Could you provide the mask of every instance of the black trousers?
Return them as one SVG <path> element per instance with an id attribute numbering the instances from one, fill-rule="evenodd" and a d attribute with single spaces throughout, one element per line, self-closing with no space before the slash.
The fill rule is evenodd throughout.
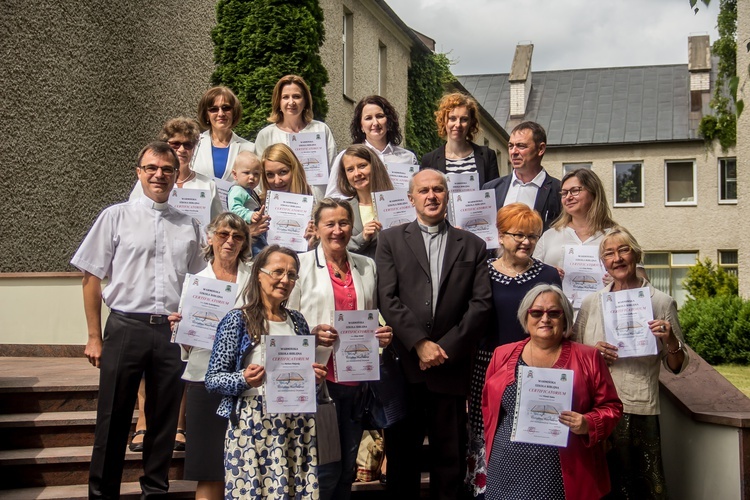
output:
<path id="1" fill-rule="evenodd" d="M 420 466 L 425 457 L 429 465 L 430 479 L 430 499 L 455 500 L 467 496 L 463 485 L 466 472 L 467 432 L 467 420 L 466 397 L 435 393 L 428 390 L 425 384 L 409 384 L 407 391 L 407 418 L 385 430 L 385 438 L 387 462 L 387 490 L 390 498 L 414 500 L 420 498 Z M 429 439 L 429 453 L 423 458 L 422 450 L 425 433 Z"/>
<path id="2" fill-rule="evenodd" d="M 148 427 L 143 444 L 143 459 L 144 475 L 140 477 L 143 498 L 166 496 L 168 489 L 168 475 L 174 444 L 179 409 L 183 391 L 182 368 L 179 346 L 170 342 L 171 333 L 168 324 L 152 325 L 111 313 L 106 323 L 100 367 L 100 381 L 94 444 L 91 461 L 89 481 L 89 498 L 119 499 L 126 447 L 140 380 L 145 375 L 146 391 L 145 414 Z"/>

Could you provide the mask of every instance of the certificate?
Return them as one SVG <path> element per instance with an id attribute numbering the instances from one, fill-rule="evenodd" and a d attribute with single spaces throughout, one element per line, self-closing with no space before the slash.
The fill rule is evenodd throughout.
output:
<path id="1" fill-rule="evenodd" d="M 575 309 L 580 308 L 582 300 L 589 295 L 604 287 L 602 279 L 606 272 L 603 267 L 599 257 L 598 246 L 576 245 L 564 245 L 564 253 L 563 268 L 565 273 L 563 281 L 563 290 Z"/>
<path id="2" fill-rule="evenodd" d="M 496 217 L 495 190 L 482 190 L 453 193 L 450 194 L 451 215 L 454 225 L 475 234 L 485 241 L 488 249 L 495 249 L 499 246 L 495 224 Z"/>
<path id="3" fill-rule="evenodd" d="M 169 198 L 169 204 L 175 208 L 192 217 L 198 220 L 204 228 L 210 223 L 211 217 L 210 209 L 211 207 L 211 195 L 209 190 L 203 189 L 194 189 L 174 188 Z"/>
<path id="4" fill-rule="evenodd" d="M 313 185 L 324 185 L 328 183 L 329 173 L 329 162 L 327 156 L 327 147 L 325 133 L 321 132 L 310 132 L 306 133 L 292 133 L 288 134 L 288 144 L 302 164 L 305 171 L 308 184 Z"/>
<path id="5" fill-rule="evenodd" d="M 337 331 L 339 336 L 334 345 L 333 357 L 335 378 L 336 382 L 347 382 L 379 380 L 379 340 L 374 336 L 378 326 L 379 315 L 377 310 L 358 310 L 354 311 L 333 311 L 332 324 Z"/>
<path id="6" fill-rule="evenodd" d="M 406 190 L 391 190 L 371 193 L 375 215 L 375 219 L 381 223 L 384 229 L 400 225 L 414 221 L 416 218 L 416 211 L 409 200 Z"/>
<path id="7" fill-rule="evenodd" d="M 447 175 L 449 192 L 453 193 L 471 191 L 479 191 L 480 189 L 478 175 L 477 173 L 451 173 Z"/>
<path id="8" fill-rule="evenodd" d="M 409 183 L 411 178 L 419 169 L 419 165 L 398 163 L 386 163 L 385 165 L 394 189 L 408 190 Z"/>
<path id="9" fill-rule="evenodd" d="M 232 182 L 223 180 L 218 178 L 214 178 L 214 180 L 220 200 L 223 211 L 228 211 L 228 192 L 233 184 Z"/>
<path id="10" fill-rule="evenodd" d="M 316 382 L 315 373 L 312 365 L 315 361 L 315 337 L 311 335 L 267 335 L 262 337 L 265 349 L 265 360 L 264 405 L 266 413 L 314 413 L 316 409 Z"/>
<path id="11" fill-rule="evenodd" d="M 654 319 L 649 288 L 645 287 L 606 293 L 601 296 L 606 342 L 618 347 L 618 357 L 633 357 L 654 355 L 658 354 L 657 341 L 649 327 L 648 322 Z"/>
<path id="12" fill-rule="evenodd" d="M 510 441 L 565 447 L 567 446 L 569 428 L 558 421 L 562 411 L 570 411 L 572 407 L 573 380 L 574 374 L 573 370 L 520 366 L 521 378 L 518 384 L 514 422 Z"/>
<path id="13" fill-rule="evenodd" d="M 270 217 L 267 239 L 269 245 L 276 244 L 289 248 L 298 252 L 308 251 L 308 241 L 304 238 L 308 223 L 311 220 L 314 200 L 313 195 L 303 195 L 274 191 L 268 191 L 266 199 L 266 212 Z"/>
<path id="14" fill-rule="evenodd" d="M 234 307 L 238 289 L 237 283 L 230 282 L 191 274 L 186 274 L 182 294 L 180 311 L 182 318 L 178 325 L 174 339 L 176 343 L 209 349 L 212 348 L 219 322 Z"/>

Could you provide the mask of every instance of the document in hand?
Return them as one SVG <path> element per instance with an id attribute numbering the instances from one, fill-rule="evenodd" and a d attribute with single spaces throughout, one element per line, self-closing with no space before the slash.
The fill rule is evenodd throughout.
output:
<path id="1" fill-rule="evenodd" d="M 375 215 L 375 219 L 379 221 L 382 225 L 383 229 L 400 225 L 414 221 L 416 218 L 416 212 L 409 200 L 406 190 L 391 190 L 371 193 Z"/>
<path id="2" fill-rule="evenodd" d="M 575 372 L 565 369 L 543 368 L 520 366 L 521 378 L 518 384 L 513 428 L 510 441 L 566 447 L 570 428 L 559 422 L 560 413 L 564 411 L 570 411 L 572 407 L 573 378 Z"/>
<path id="3" fill-rule="evenodd" d="M 499 245 L 495 225 L 496 213 L 495 190 L 479 190 L 454 193 L 450 193 L 450 201 L 452 220 L 454 225 L 475 234 L 485 241 L 488 249 L 496 249 Z"/>
<path id="4" fill-rule="evenodd" d="M 314 196 L 274 191 L 268 191 L 266 198 L 266 212 L 270 217 L 270 221 L 267 239 L 269 245 L 275 244 L 290 248 L 298 252 L 308 251 L 308 243 L 305 238 L 305 234 L 308 223 L 311 219 L 314 201 Z"/>
<path id="5" fill-rule="evenodd" d="M 658 350 L 656 338 L 651 331 L 648 322 L 654 319 L 649 288 L 647 287 L 604 293 L 601 298 L 606 341 L 618 347 L 618 357 L 633 357 L 654 355 L 658 354 Z"/>
<path id="6" fill-rule="evenodd" d="M 379 314 L 377 310 L 333 311 L 332 323 L 339 336 L 334 346 L 334 366 L 336 382 L 347 382 L 379 380 L 380 376 L 379 367 L 379 342 L 375 335 L 378 325 Z"/>
<path id="7" fill-rule="evenodd" d="M 264 405 L 266 413 L 314 413 L 317 407 L 316 400 L 316 380 L 314 370 L 312 366 L 315 361 L 315 335 L 267 335 L 262 337 L 264 344 L 265 360 Z"/>
<path id="8" fill-rule="evenodd" d="M 181 344 L 210 349 L 212 348 L 219 323 L 234 306 L 238 290 L 238 284 L 230 282 L 191 274 L 187 274 L 184 282 L 180 304 L 180 312 L 183 318 L 179 323 L 174 338 L 174 342 Z"/>
<path id="9" fill-rule="evenodd" d="M 323 185 L 327 184 L 329 176 L 329 160 L 327 156 L 327 147 L 325 133 L 321 132 L 308 132 L 304 133 L 292 133 L 288 134 L 288 144 L 302 164 L 305 171 L 308 184 L 313 185 Z"/>
<path id="10" fill-rule="evenodd" d="M 169 204 L 175 208 L 192 217 L 198 220 L 204 228 L 210 223 L 211 217 L 210 210 L 212 201 L 210 191 L 203 189 L 188 189 L 175 187 L 169 197 Z"/>

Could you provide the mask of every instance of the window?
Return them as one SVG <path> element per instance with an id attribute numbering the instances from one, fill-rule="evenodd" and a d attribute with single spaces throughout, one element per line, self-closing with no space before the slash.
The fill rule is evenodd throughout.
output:
<path id="1" fill-rule="evenodd" d="M 343 48 L 343 94 L 348 97 L 353 96 L 353 15 L 350 11 L 344 10 L 343 21 L 343 34 L 342 38 Z"/>
<path id="2" fill-rule="evenodd" d="M 642 163 L 623 162 L 614 164 L 615 200 L 615 206 L 643 206 L 643 188 Z"/>
<path id="3" fill-rule="evenodd" d="M 729 273 L 735 275 L 733 276 L 738 276 L 738 250 L 718 250 L 718 257 L 719 267 L 720 267 Z"/>
<path id="4" fill-rule="evenodd" d="M 593 164 L 589 163 L 563 163 L 563 176 L 575 170 L 583 168 L 586 169 L 591 170 Z"/>
<path id="5" fill-rule="evenodd" d="M 696 263 L 698 256 L 697 252 L 646 252 L 644 256 L 644 265 L 650 281 L 654 287 L 672 296 L 676 301 L 679 308 L 687 299 L 688 295 L 682 283 L 686 277 L 688 269 Z"/>
<path id="6" fill-rule="evenodd" d="M 719 159 L 719 203 L 737 203 L 737 177 L 736 158 L 726 158 L 722 159 Z"/>
<path id="7" fill-rule="evenodd" d="M 382 96 L 386 96 L 387 82 L 387 47 L 381 42 L 379 42 L 378 63 L 378 95 Z"/>
<path id="8" fill-rule="evenodd" d="M 696 185 L 694 161 L 667 161 L 665 164 L 665 204 L 669 206 L 674 205 L 696 205 Z"/>

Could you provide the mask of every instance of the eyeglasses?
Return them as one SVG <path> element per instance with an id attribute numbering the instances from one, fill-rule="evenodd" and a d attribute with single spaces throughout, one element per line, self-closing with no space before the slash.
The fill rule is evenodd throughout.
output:
<path id="1" fill-rule="evenodd" d="M 285 275 L 290 282 L 295 282 L 299 279 L 299 275 L 293 271 L 289 271 L 287 272 L 281 269 L 276 269 L 270 271 L 264 268 L 259 268 L 260 271 L 270 276 L 274 279 L 278 281 L 282 280 Z"/>
<path id="2" fill-rule="evenodd" d="M 228 105 L 223 105 L 219 106 L 212 106 L 207 108 L 208 112 L 213 114 L 219 112 L 219 110 L 223 111 L 225 113 L 232 111 L 232 106 Z"/>
<path id="3" fill-rule="evenodd" d="M 241 234 L 237 233 L 232 233 L 225 231 L 218 231 L 214 233 L 214 236 L 223 241 L 225 241 L 231 238 L 233 240 L 241 243 L 245 241 L 245 236 Z"/>
<path id="4" fill-rule="evenodd" d="M 194 149 L 196 143 L 192 142 L 169 141 L 167 141 L 169 146 L 174 150 L 177 151 L 181 148 L 179 147 L 184 147 L 187 151 Z"/>
<path id="5" fill-rule="evenodd" d="M 579 186 L 572 188 L 568 190 L 562 189 L 559 193 L 562 199 L 565 199 L 569 194 L 573 197 L 577 197 L 584 189 L 583 187 Z"/>
<path id="6" fill-rule="evenodd" d="M 632 247 L 628 245 L 623 245 L 614 250 L 605 251 L 601 256 L 603 260 L 614 260 L 618 255 L 622 257 L 630 255 L 633 251 Z"/>
<path id="7" fill-rule="evenodd" d="M 562 317 L 564 313 L 564 311 L 560 309 L 549 309 L 545 310 L 541 309 L 529 309 L 527 312 L 529 316 L 535 319 L 540 319 L 546 314 L 549 319 L 558 319 Z"/>
<path id="8" fill-rule="evenodd" d="M 531 243 L 535 243 L 539 240 L 540 236 L 535 234 L 512 233 L 506 232 L 502 234 L 511 236 L 517 243 L 521 243 L 525 240 L 527 240 Z"/>
<path id="9" fill-rule="evenodd" d="M 170 177 L 174 175 L 176 171 L 176 169 L 172 167 L 165 167 L 153 165 L 150 164 L 137 167 L 149 175 L 155 175 L 159 169 L 160 171 L 161 169 L 163 176 Z"/>

